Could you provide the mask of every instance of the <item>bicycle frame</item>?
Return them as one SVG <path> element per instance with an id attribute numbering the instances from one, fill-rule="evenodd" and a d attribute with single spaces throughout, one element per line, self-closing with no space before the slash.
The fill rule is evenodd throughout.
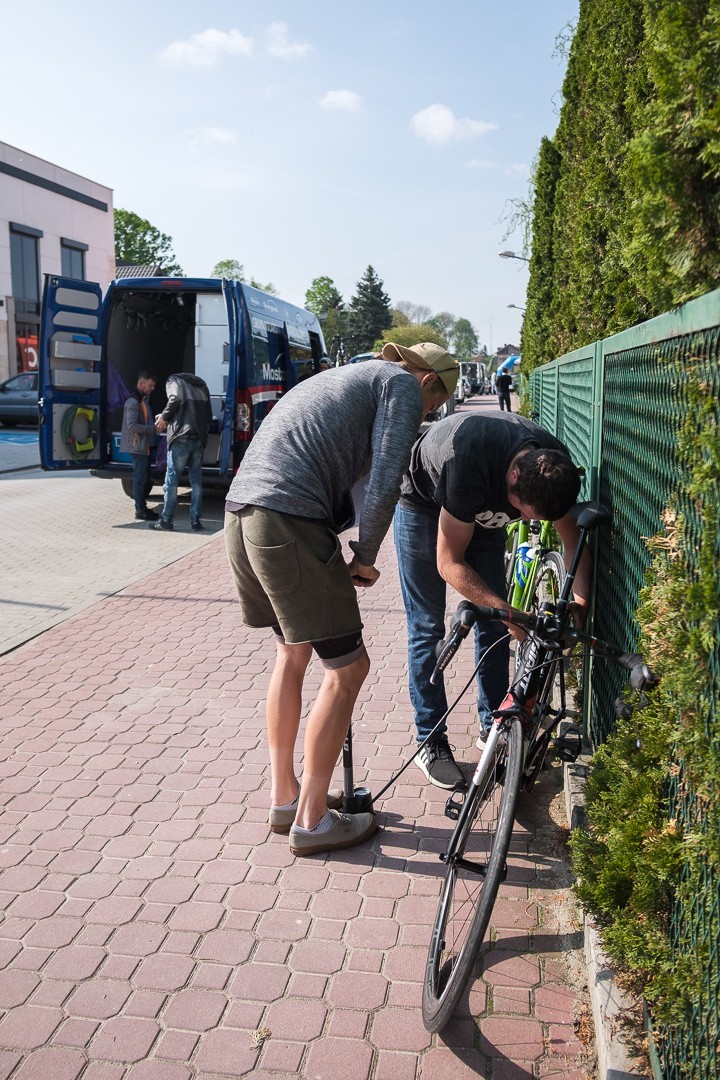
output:
<path id="1" fill-rule="evenodd" d="M 519 519 L 507 525 L 508 541 L 513 541 L 512 578 L 508 593 L 508 601 L 512 606 L 521 610 L 529 610 L 530 604 L 542 555 L 554 547 L 553 527 L 552 522 L 546 520 L 538 521 L 530 521 Z M 537 537 L 533 557 L 527 568 L 527 573 L 521 575 L 515 572 L 518 565 L 518 552 L 521 546 L 528 543 L 531 538 Z M 519 579 L 525 578 L 523 585 Z"/>

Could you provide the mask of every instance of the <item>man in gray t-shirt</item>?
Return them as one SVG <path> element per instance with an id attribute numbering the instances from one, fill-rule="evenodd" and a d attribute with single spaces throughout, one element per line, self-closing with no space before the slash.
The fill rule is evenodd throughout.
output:
<path id="1" fill-rule="evenodd" d="M 302 855 L 348 847 L 370 837 L 376 826 L 373 814 L 339 815 L 343 792 L 328 790 L 331 775 L 349 728 L 354 704 L 369 669 L 355 587 L 372 586 L 380 576 L 374 562 L 390 522 L 422 417 L 442 404 L 455 390 L 458 368 L 447 352 L 426 342 L 408 349 L 388 343 L 379 359 L 325 371 L 297 385 L 274 406 L 253 437 L 226 499 L 225 540 L 246 625 L 274 629 L 277 653 L 266 704 L 272 782 L 270 829 L 289 834 L 291 852 Z M 322 686 L 309 714 L 305 736 L 303 777 L 299 792 L 293 759 L 302 706 L 303 678 L 314 650 L 325 670 Z M 363 475 L 367 481 L 357 540 L 349 542 L 354 556 L 346 566 L 337 534 L 353 522 L 351 489 Z"/>

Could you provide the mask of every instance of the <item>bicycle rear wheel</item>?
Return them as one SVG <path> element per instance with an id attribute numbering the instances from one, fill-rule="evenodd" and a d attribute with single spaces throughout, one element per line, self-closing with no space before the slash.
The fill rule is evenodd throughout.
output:
<path id="1" fill-rule="evenodd" d="M 522 768 L 523 736 L 520 718 L 511 718 L 505 739 L 498 743 L 497 752 L 482 790 L 471 785 L 452 837 L 446 858 L 446 873 L 428 954 L 423 991 L 422 1012 L 425 1028 L 431 1032 L 438 1032 L 448 1023 L 474 969 L 500 885 L 506 874 L 506 860 L 511 840 Z"/>

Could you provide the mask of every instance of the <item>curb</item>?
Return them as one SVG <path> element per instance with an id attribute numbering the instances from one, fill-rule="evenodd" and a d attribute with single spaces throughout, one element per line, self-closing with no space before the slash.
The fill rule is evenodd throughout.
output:
<path id="1" fill-rule="evenodd" d="M 644 1069 L 632 1055 L 625 1040 L 621 1022 L 638 1004 L 620 989 L 615 980 L 614 972 L 603 952 L 599 932 L 588 914 L 583 914 L 584 940 L 589 992 L 592 1010 L 597 1054 L 599 1080 L 652 1080 L 652 1074 Z M 571 829 L 586 827 L 585 790 L 588 771 L 589 755 L 582 754 L 575 763 L 564 765 L 564 786 L 566 814 Z"/>

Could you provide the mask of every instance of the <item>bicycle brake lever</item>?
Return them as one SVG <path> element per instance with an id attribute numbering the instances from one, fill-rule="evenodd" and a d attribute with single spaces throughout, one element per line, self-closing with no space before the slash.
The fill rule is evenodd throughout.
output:
<path id="1" fill-rule="evenodd" d="M 659 678 L 644 661 L 640 654 L 634 653 L 623 653 L 617 659 L 618 664 L 630 673 L 630 683 L 633 688 L 641 691 L 652 688 L 658 684 Z"/>
<path id="2" fill-rule="evenodd" d="M 475 608 L 470 602 L 463 600 L 456 611 L 451 622 L 449 634 L 436 647 L 437 662 L 430 678 L 431 685 L 436 685 L 441 675 L 458 649 L 461 643 L 477 620 Z"/>

